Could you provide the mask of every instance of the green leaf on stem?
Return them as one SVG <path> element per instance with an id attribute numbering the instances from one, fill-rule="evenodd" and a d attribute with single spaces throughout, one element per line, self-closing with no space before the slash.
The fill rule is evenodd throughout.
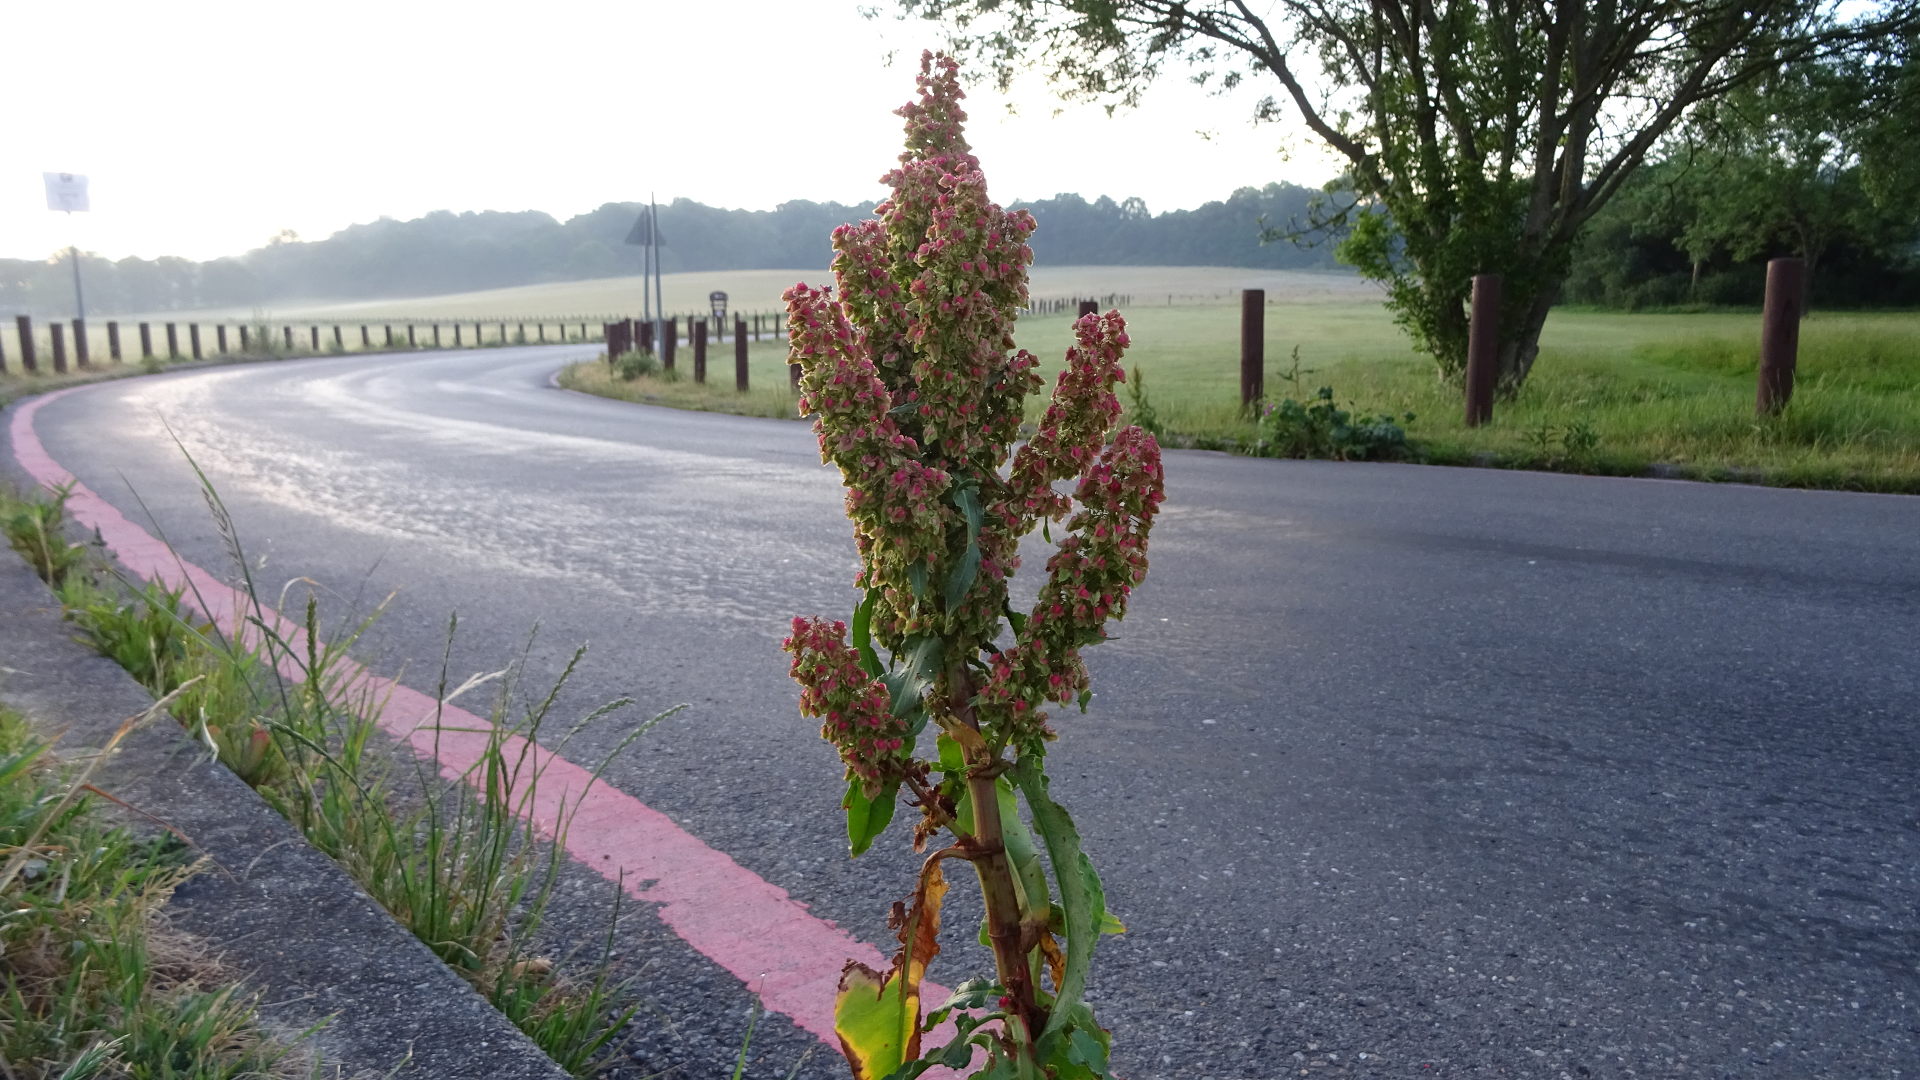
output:
<path id="1" fill-rule="evenodd" d="M 898 666 L 880 679 L 890 693 L 891 711 L 894 717 L 905 719 L 921 708 L 925 693 L 939 671 L 944 648 L 943 640 L 931 634 L 908 639 L 901 653 L 894 655 Z M 920 726 L 914 726 L 916 736 Z M 925 724 L 922 716 L 918 724 Z"/>
<path id="2" fill-rule="evenodd" d="M 884 786 L 879 794 L 871 799 L 866 796 L 860 779 L 854 778 L 849 784 L 843 803 L 847 816 L 847 825 L 852 857 L 857 857 L 870 848 L 871 844 L 889 825 L 895 812 L 898 783 L 891 783 Z"/>
<path id="3" fill-rule="evenodd" d="M 981 557 L 977 542 L 970 540 L 961 558 L 950 573 L 945 588 L 944 597 L 946 610 L 951 612 L 958 607 L 972 586 L 977 574 Z"/>
<path id="4" fill-rule="evenodd" d="M 995 779 L 1000 810 L 1003 846 L 1015 872 L 1015 884 L 1018 890 L 1023 919 L 1033 913 L 1046 911 L 1051 903 L 1048 884 L 1033 838 L 1019 812 L 1013 788 L 1004 776 Z"/>
<path id="5" fill-rule="evenodd" d="M 909 582 L 912 594 L 917 599 L 924 599 L 927 589 L 927 568 L 923 562 L 916 561 L 909 566 L 908 571 Z"/>
<path id="6" fill-rule="evenodd" d="M 871 631 L 871 620 L 876 605 L 883 591 L 877 588 L 868 588 L 862 602 L 855 611 L 851 626 L 852 642 L 859 654 L 861 667 L 871 676 L 878 678 L 884 674 L 884 669 L 872 644 Z"/>
<path id="7" fill-rule="evenodd" d="M 1066 918 L 1066 959 L 1063 978 L 1057 989 L 1056 1002 L 1040 1041 L 1044 1042 L 1061 1034 L 1072 1011 L 1081 1000 L 1099 930 L 1105 919 L 1104 893 L 1096 872 L 1083 852 L 1078 832 L 1066 810 L 1050 799 L 1047 780 L 1035 759 L 1023 756 L 1012 771 L 1034 815 L 1034 824 L 1047 845 Z"/>
<path id="8" fill-rule="evenodd" d="M 963 750 L 958 742 L 943 731 L 937 736 L 936 745 L 940 770 L 945 773 L 957 775 L 962 773 L 965 767 Z"/>
<path id="9" fill-rule="evenodd" d="M 956 489 L 954 496 L 955 503 L 965 517 L 967 528 L 967 545 L 961 557 L 950 573 L 944 589 L 945 608 L 950 612 L 960 605 L 975 580 L 980 562 L 980 552 L 977 541 L 983 517 L 983 513 L 974 485 L 969 484 Z"/>

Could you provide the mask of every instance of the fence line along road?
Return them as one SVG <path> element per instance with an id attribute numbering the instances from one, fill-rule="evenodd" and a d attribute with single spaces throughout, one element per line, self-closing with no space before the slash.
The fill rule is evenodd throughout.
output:
<path id="1" fill-rule="evenodd" d="M 201 359 L 225 354 L 343 353 L 428 348 L 466 348 L 526 344 L 607 342 L 611 325 L 646 325 L 633 315 L 600 313 L 528 316 L 450 317 L 388 317 L 375 320 L 333 318 L 204 320 L 138 323 L 138 357 L 123 352 L 120 320 L 105 320 L 106 363 L 153 359 Z M 0 373 L 66 373 L 70 366 L 84 368 L 96 365 L 93 347 L 101 326 L 82 319 L 48 321 L 38 327 L 29 315 L 15 317 L 11 343 L 0 333 Z M 735 312 L 731 328 L 724 321 L 711 329 L 714 343 L 725 343 L 744 330 L 752 341 L 783 338 L 785 311 Z M 1130 294 L 1111 293 L 1096 297 L 1033 298 L 1018 314 L 1031 317 L 1084 313 L 1089 304 L 1101 310 L 1131 305 Z M 673 332 L 674 344 L 691 345 L 709 330 L 708 312 L 670 314 L 660 321 Z M 625 350 L 636 346 L 652 349 L 652 328 L 618 342 Z M 155 348 L 156 328 L 164 338 L 164 347 Z"/>
<path id="2" fill-rule="evenodd" d="M 22 314 L 13 320 L 11 334 L 0 333 L 0 374 L 63 374 L 72 369 L 143 360 L 203 359 L 218 355 L 305 354 L 321 355 L 431 348 L 475 348 L 525 344 L 605 342 L 608 325 L 634 320 L 630 315 L 572 314 L 475 318 L 396 317 L 370 321 L 353 319 L 145 321 L 136 323 L 138 355 L 124 349 L 121 321 L 53 320 L 36 325 L 34 318 Z M 784 312 L 737 313 L 734 328 L 720 327 L 714 337 L 723 343 L 744 330 L 752 342 L 785 337 Z M 686 328 L 679 340 L 691 344 L 697 327 L 704 329 L 707 319 L 694 315 L 670 316 L 666 325 Z M 106 355 L 95 354 L 103 329 Z"/>

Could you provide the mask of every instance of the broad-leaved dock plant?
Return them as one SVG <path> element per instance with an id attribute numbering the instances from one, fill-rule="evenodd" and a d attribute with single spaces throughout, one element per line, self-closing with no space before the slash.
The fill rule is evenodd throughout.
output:
<path id="1" fill-rule="evenodd" d="M 1164 490 L 1158 445 L 1140 427 L 1117 427 L 1126 325 L 1118 311 L 1082 316 L 1039 429 L 1016 451 L 1027 396 L 1042 389 L 1035 356 L 1014 347 L 1014 317 L 1026 303 L 1033 217 L 991 203 L 980 166 L 964 139 L 958 64 L 923 55 L 918 100 L 903 107 L 908 143 L 874 218 L 833 232 L 835 289 L 789 289 L 791 362 L 801 366 L 801 412 L 813 415 L 823 457 L 843 472 L 865 594 L 850 622 L 797 618 L 786 642 L 805 715 L 818 716 L 846 766 L 845 806 L 852 854 L 862 854 L 891 821 L 900 798 L 919 811 L 912 842 L 927 855 L 911 898 L 892 910 L 901 948 L 887 972 L 849 962 L 840 983 L 835 1025 L 857 1080 L 909 1079 L 938 1064 L 980 1077 L 1071 1080 L 1106 1075 L 1110 1041 L 1083 998 L 1097 936 L 1119 930 L 1069 814 L 1050 797 L 1044 757 L 1055 736 L 1046 709 L 1090 700 L 1082 650 L 1103 640 L 1147 571 L 1147 536 Z M 922 1016 L 921 978 L 938 951 L 945 860 L 970 862 L 981 884 L 987 913 L 979 940 L 993 951 L 995 978 L 963 983 L 952 1001 Z M 1035 605 L 1023 614 L 1008 602 L 1021 539 L 1039 527 L 1052 549 Z M 922 1038 L 951 1018 L 956 1035 L 923 1053 Z"/>

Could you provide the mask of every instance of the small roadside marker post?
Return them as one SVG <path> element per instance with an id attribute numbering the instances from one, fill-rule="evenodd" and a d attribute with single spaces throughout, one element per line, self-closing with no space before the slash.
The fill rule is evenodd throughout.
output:
<path id="1" fill-rule="evenodd" d="M 1804 314 L 1805 292 L 1805 262 L 1798 258 L 1776 258 L 1768 262 L 1765 288 L 1756 409 L 1760 416 L 1774 415 L 1786 407 L 1792 396 L 1796 372 L 1799 324 Z"/>
<path id="2" fill-rule="evenodd" d="M 1263 289 L 1247 289 L 1242 292 L 1240 382 L 1243 409 L 1252 409 L 1264 396 L 1264 330 L 1265 294 Z"/>
<path id="3" fill-rule="evenodd" d="M 1475 427 L 1491 422 L 1499 349 L 1499 328 L 1503 280 L 1499 274 L 1479 274 L 1472 279 L 1468 357 L 1465 375 L 1465 425 Z"/>
<path id="4" fill-rule="evenodd" d="M 706 381 L 706 369 L 709 326 L 707 319 L 692 320 L 692 327 L 694 358 L 694 381 L 703 385 Z"/>
<path id="5" fill-rule="evenodd" d="M 121 346 L 119 336 L 119 329 L 117 321 L 110 321 L 106 324 L 109 347 L 110 360 L 115 363 L 121 362 L 122 358 Z"/>
<path id="6" fill-rule="evenodd" d="M 26 316 L 16 316 L 16 328 L 22 364 L 25 371 L 31 373 L 37 372 L 36 342 L 33 333 L 31 317 Z"/>
<path id="7" fill-rule="evenodd" d="M 734 335 L 736 387 L 738 392 L 746 392 L 749 387 L 748 344 L 747 321 L 743 318 L 736 318 Z"/>

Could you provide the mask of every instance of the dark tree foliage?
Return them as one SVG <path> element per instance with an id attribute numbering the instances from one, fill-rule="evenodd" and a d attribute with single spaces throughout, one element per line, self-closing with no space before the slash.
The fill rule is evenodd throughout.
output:
<path id="1" fill-rule="evenodd" d="M 1262 189 L 1240 188 L 1224 201 L 1209 202 L 1197 208 L 1151 215 L 1143 202 L 1135 197 L 1117 203 L 1105 195 L 1092 203 L 1075 194 L 1062 194 L 1046 200 L 1013 203 L 1010 208 L 1029 210 L 1040 224 L 1031 241 L 1037 265 L 1106 265 L 1223 266 L 1283 269 L 1331 269 L 1337 265 L 1331 243 L 1311 248 L 1287 244 L 1263 244 L 1261 224 L 1305 220 L 1322 193 L 1312 188 L 1271 182 Z"/>
<path id="2" fill-rule="evenodd" d="M 303 242 L 287 233 L 244 255 L 199 263 L 177 258 L 107 260 L 89 255 L 81 259 L 90 308 L 103 314 L 257 304 L 294 299 L 354 299 L 420 296 L 545 282 L 638 274 L 641 249 L 622 243 L 642 208 L 638 203 L 611 203 L 561 222 L 542 212 L 434 212 L 408 222 L 389 219 L 353 225 L 321 241 Z M 794 200 L 769 211 L 723 210 L 681 198 L 661 207 L 665 271 L 825 267 L 833 255 L 826 238 L 837 225 L 861 218 L 869 207 Z M 63 254 L 48 260 L 0 260 L 0 308 L 47 317 L 71 314 L 71 272 Z"/>
<path id="3" fill-rule="evenodd" d="M 1063 96 L 1130 106 L 1170 62 L 1190 64 L 1194 81 L 1228 90 L 1254 79 L 1274 89 L 1255 109 L 1262 121 L 1293 114 L 1347 162 L 1354 201 L 1331 208 L 1330 220 L 1353 227 L 1340 251 L 1364 273 L 1386 283 L 1396 316 L 1449 377 L 1464 367 L 1471 275 L 1496 271 L 1506 276 L 1499 382 L 1507 394 L 1523 383 L 1537 356 L 1540 331 L 1565 279 L 1582 229 L 1692 108 L 1792 62 L 1881 41 L 1915 22 L 1914 0 L 1889 0 L 1843 22 L 1824 0 L 1278 0 L 1256 7 L 1245 0 L 899 0 L 904 10 L 946 24 L 951 47 L 991 66 L 1003 88 L 1023 69 L 1039 68 Z"/>
<path id="4" fill-rule="evenodd" d="M 1639 171 L 1589 226 L 1567 284 L 1566 297 L 1572 302 L 1634 307 L 1686 304 L 1756 304 L 1760 299 L 1766 259 L 1781 255 L 1798 256 L 1808 265 L 1809 302 L 1818 308 L 1913 304 L 1920 296 L 1920 199 L 1915 198 L 1920 166 L 1907 144 L 1916 132 L 1912 40 L 1873 53 L 1791 64 L 1698 109 L 1665 145 L 1658 160 Z"/>

